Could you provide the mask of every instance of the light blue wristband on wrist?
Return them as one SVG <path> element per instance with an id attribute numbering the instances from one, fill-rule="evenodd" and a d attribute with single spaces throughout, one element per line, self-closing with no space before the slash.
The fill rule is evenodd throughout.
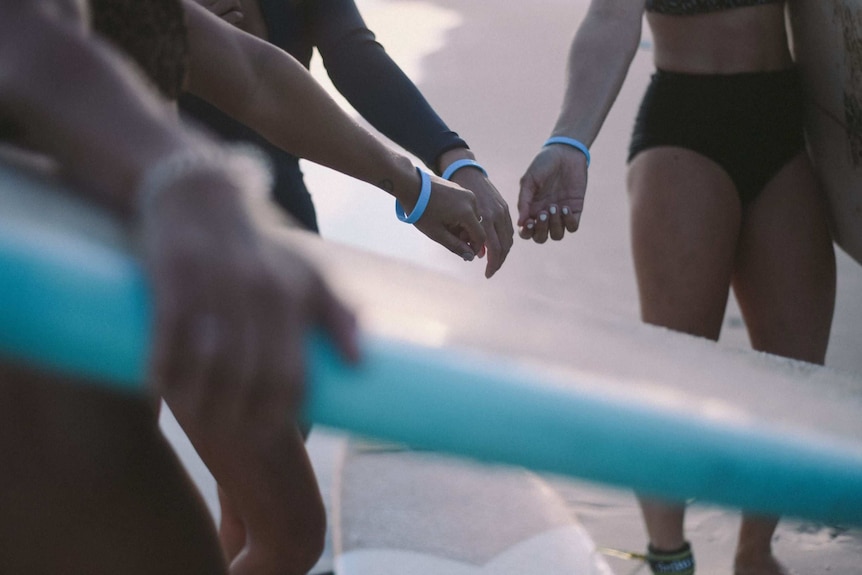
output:
<path id="1" fill-rule="evenodd" d="M 543 145 L 545 147 L 554 144 L 564 144 L 575 148 L 582 152 L 586 156 L 587 166 L 589 167 L 591 159 L 589 148 L 577 139 L 561 136 L 556 136 L 548 139 Z"/>
<path id="2" fill-rule="evenodd" d="M 470 159 L 461 159 L 453 162 L 447 167 L 441 175 L 442 179 L 450 180 L 453 174 L 458 170 L 464 167 L 473 167 L 480 170 L 487 178 L 488 174 L 484 167 L 474 160 Z"/>
<path id="3" fill-rule="evenodd" d="M 408 216 L 405 212 L 401 203 L 397 199 L 395 205 L 396 215 L 400 221 L 410 224 L 416 223 L 422 216 L 429 202 L 431 193 L 431 183 L 429 175 L 418 167 L 416 169 L 420 176 L 421 184 L 419 197 L 413 210 Z"/>

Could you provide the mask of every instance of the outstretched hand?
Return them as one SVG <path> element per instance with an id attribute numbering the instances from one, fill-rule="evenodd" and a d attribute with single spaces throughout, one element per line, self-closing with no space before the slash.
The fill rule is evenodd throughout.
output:
<path id="1" fill-rule="evenodd" d="M 463 168 L 454 173 L 451 179 L 464 188 L 472 191 L 475 197 L 478 211 L 486 237 L 485 245 L 487 254 L 487 260 L 485 272 L 486 279 L 492 277 L 496 271 L 501 268 L 513 244 L 514 231 L 508 205 L 488 178 L 480 171 L 474 168 Z"/>
<path id="2" fill-rule="evenodd" d="M 531 239 L 537 243 L 544 243 L 549 237 L 554 240 L 562 240 L 567 230 L 570 234 L 578 230 L 583 209 L 587 182 L 587 163 L 584 154 L 567 146 L 557 145 L 543 147 L 520 180 L 520 190 L 518 204 L 519 217 L 518 222 L 520 238 Z"/>
<path id="3" fill-rule="evenodd" d="M 481 223 L 476 200 L 474 194 L 453 183 L 430 174 L 431 184 L 431 193 L 429 202 L 423 214 L 414 226 L 424 234 L 466 261 L 472 261 L 476 256 L 483 257 L 486 235 Z"/>

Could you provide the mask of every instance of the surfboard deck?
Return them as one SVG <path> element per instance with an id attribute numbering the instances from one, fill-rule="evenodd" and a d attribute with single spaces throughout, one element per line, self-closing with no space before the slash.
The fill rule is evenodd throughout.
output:
<path id="1" fill-rule="evenodd" d="M 791 0 L 788 4 L 795 56 L 805 84 L 808 104 L 806 130 L 811 155 L 820 180 L 828 196 L 833 232 L 836 243 L 858 262 L 862 264 L 862 0 Z"/>
<path id="2" fill-rule="evenodd" d="M 392 445 L 354 439 L 350 441 L 338 476 L 333 530 L 336 572 L 340 575 L 478 575 L 519 575 L 525 573 L 603 575 L 613 574 L 584 529 L 571 515 L 555 491 L 537 476 L 521 469 L 475 464 L 431 453 L 408 451 Z"/>
<path id="3" fill-rule="evenodd" d="M 357 308 L 363 330 L 365 361 L 356 370 L 343 365 L 325 341 L 315 338 L 310 344 L 308 416 L 316 423 L 413 447 L 589 479 L 675 499 L 695 498 L 754 511 L 849 523 L 862 523 L 862 384 L 857 376 L 757 353 L 724 349 L 708 341 L 490 287 L 470 285 L 416 266 L 323 241 L 311 235 L 274 227 L 273 239 L 302 252 L 319 264 L 339 292 Z M 126 230 L 107 214 L 22 171 L 0 166 L 0 348 L 6 357 L 91 377 L 94 381 L 130 390 L 141 389 L 148 346 L 149 293 Z"/>

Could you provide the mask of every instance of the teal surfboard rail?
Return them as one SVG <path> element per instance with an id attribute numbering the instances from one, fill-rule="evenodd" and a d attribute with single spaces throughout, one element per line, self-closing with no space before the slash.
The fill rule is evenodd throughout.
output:
<path id="1" fill-rule="evenodd" d="M 347 367 L 323 337 L 310 337 L 307 416 L 315 423 L 419 448 L 593 480 L 679 500 L 694 498 L 748 510 L 849 524 L 862 524 L 862 447 L 847 440 L 799 433 L 750 422 L 711 420 L 588 391 L 567 388 L 513 361 L 472 352 L 420 346 L 367 334 L 363 340 L 364 360 L 359 367 Z M 11 209 L 10 191 L 57 195 L 48 185 L 0 168 L 0 356 L 75 376 L 125 392 L 137 393 L 143 390 L 150 339 L 150 301 L 146 278 L 128 245 L 116 244 L 61 226 L 40 224 L 40 210 Z M 62 209 L 93 210 L 70 204 Z"/>

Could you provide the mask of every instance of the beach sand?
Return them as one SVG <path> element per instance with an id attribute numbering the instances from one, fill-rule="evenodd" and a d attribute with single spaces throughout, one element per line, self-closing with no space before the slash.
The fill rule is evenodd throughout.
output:
<path id="1" fill-rule="evenodd" d="M 589 0 L 538 0 L 533 2 L 430 0 L 423 4 L 409 0 L 378 0 L 367 4 L 359 0 L 359 6 L 382 42 L 413 78 L 443 119 L 468 141 L 515 215 L 519 178 L 550 131 L 562 98 L 566 54 L 570 41 L 586 10 Z M 592 149 L 589 187 L 580 231 L 562 241 L 539 245 L 517 239 L 505 265 L 491 281 L 483 278 L 484 261 L 465 264 L 393 217 L 391 200 L 376 190 L 314 166 L 305 166 L 324 237 L 346 242 L 452 274 L 481 287 L 488 282 L 511 291 L 562 303 L 575 302 L 627 321 L 638 322 L 637 295 L 629 242 L 628 209 L 625 187 L 625 156 L 636 108 L 651 72 L 650 39 L 646 35 L 619 97 Z M 567 479 L 549 478 L 598 545 L 642 553 L 647 540 L 634 496 L 630 492 Z M 775 539 L 777 555 L 798 574 L 855 575 L 862 573 L 862 531 L 787 520 L 781 523 Z M 838 297 L 827 366 L 862 375 L 862 300 L 862 267 L 838 251 Z M 687 533 L 695 548 L 699 575 L 731 574 L 739 512 L 694 504 L 687 516 Z M 435 45 L 414 70 L 388 38 L 428 27 L 417 19 L 384 18 L 422 6 L 437 8 L 426 12 L 445 36 L 418 40 Z M 313 433 L 309 445 L 326 496 L 332 477 L 332 465 L 338 454 L 338 437 L 321 430 Z M 164 423 L 216 514 L 215 491 L 210 479 L 167 416 Z M 738 306 L 730 301 L 720 345 L 747 347 L 748 343 Z M 617 575 L 649 572 L 642 562 L 608 558 Z M 331 548 L 318 569 L 329 568 Z M 383 16 L 371 17 L 368 6 Z"/>
<path id="2" fill-rule="evenodd" d="M 519 179 L 551 128 L 561 105 L 567 47 L 589 4 L 587 0 L 545 0 L 532 2 L 432 0 L 435 4 L 460 13 L 463 23 L 448 33 L 444 49 L 425 58 L 420 88 L 441 116 L 470 143 L 515 214 Z M 518 239 L 503 269 L 491 281 L 517 292 L 528 291 L 562 303 L 572 299 L 636 321 L 638 317 L 636 288 L 629 240 L 627 199 L 625 189 L 625 157 L 636 108 L 653 68 L 647 28 L 626 82 L 593 147 L 585 209 L 580 230 L 563 241 L 538 245 Z M 862 572 L 862 531 L 788 520 L 781 523 L 775 537 L 775 553 L 798 574 L 857 575 Z M 643 553 L 646 538 L 634 496 L 626 491 L 562 479 L 554 483 L 598 545 Z M 862 298 L 862 268 L 838 249 L 838 295 L 827 366 L 862 374 Z M 694 504 L 687 515 L 687 533 L 695 549 L 699 575 L 730 574 L 739 520 L 739 512 Z M 749 347 L 738 306 L 731 300 L 722 334 L 722 346 Z M 618 575 L 649 572 L 642 563 L 608 558 Z"/>

